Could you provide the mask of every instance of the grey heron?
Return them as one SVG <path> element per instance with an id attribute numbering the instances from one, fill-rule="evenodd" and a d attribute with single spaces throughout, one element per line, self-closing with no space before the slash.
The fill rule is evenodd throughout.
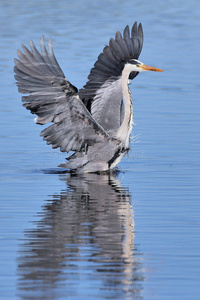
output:
<path id="1" fill-rule="evenodd" d="M 109 45 L 105 46 L 90 72 L 87 83 L 83 88 L 79 90 L 66 79 L 56 59 L 53 51 L 51 37 L 48 43 L 48 51 L 45 45 L 44 37 L 40 39 L 41 54 L 36 48 L 32 40 L 30 43 L 30 50 L 22 44 L 23 54 L 19 49 L 17 52 L 19 59 L 15 59 L 15 65 L 14 70 L 19 92 L 27 95 L 22 97 L 23 106 L 30 110 L 32 114 L 36 114 L 35 123 L 42 125 L 49 123 L 54 123 L 40 132 L 43 139 L 54 148 L 59 148 L 63 152 L 75 151 L 67 160 L 67 161 L 58 166 L 80 173 L 87 172 L 97 172 L 108 171 L 114 168 L 121 160 L 129 150 L 129 142 L 133 124 L 133 114 L 131 93 L 128 84 L 142 71 L 162 71 L 160 69 L 148 66 L 138 60 L 143 44 L 143 34 L 142 25 L 135 22 L 131 30 L 126 26 L 122 34 L 118 31 L 115 37 L 110 39 Z"/>

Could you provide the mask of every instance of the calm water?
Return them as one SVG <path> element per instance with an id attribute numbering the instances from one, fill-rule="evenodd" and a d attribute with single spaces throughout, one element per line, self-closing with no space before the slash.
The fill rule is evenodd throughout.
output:
<path id="1" fill-rule="evenodd" d="M 178 300 L 198 299 L 200 292 L 200 133 L 199 65 L 200 5 L 198 0 L 184 1 L 113 1 L 26 1 L 0 1 L 0 76 L 1 94 L 0 117 L 0 184 L 1 188 L 0 213 L 0 299 L 51 299 L 55 300 L 68 299 L 113 299 Z M 89 71 L 103 47 L 118 29 L 122 30 L 127 24 L 132 25 L 135 20 L 142 22 L 145 36 L 144 46 L 140 60 L 150 65 L 164 69 L 164 73 L 151 73 L 140 74 L 133 82 L 131 87 L 134 100 L 134 113 L 136 125 L 133 129 L 132 150 L 119 166 L 121 172 L 115 176 L 106 176 L 88 175 L 83 177 L 71 176 L 63 173 L 56 166 L 65 159 L 65 155 L 53 150 L 43 142 L 39 136 L 41 127 L 34 124 L 32 115 L 22 107 L 13 76 L 13 59 L 22 41 L 27 45 L 32 38 L 38 46 L 42 33 L 47 38 L 52 35 L 56 56 L 67 78 L 79 88 L 85 84 Z"/>

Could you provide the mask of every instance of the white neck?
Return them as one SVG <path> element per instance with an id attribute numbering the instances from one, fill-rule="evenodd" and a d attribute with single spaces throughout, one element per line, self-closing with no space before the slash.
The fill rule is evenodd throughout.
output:
<path id="1" fill-rule="evenodd" d="M 121 82 L 123 98 L 124 99 L 125 111 L 124 118 L 122 123 L 118 130 L 117 134 L 117 138 L 118 138 L 126 145 L 124 146 L 128 148 L 129 142 L 130 132 L 131 134 L 133 123 L 133 114 L 132 103 L 131 94 L 128 85 L 128 81 L 130 72 L 133 70 L 133 66 L 126 64 L 122 73 Z"/>

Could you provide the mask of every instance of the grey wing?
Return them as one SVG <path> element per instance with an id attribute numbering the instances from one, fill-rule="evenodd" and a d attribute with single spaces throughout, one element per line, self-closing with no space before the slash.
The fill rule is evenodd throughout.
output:
<path id="1" fill-rule="evenodd" d="M 91 116 L 82 102 L 77 96 L 72 96 L 67 99 L 64 110 L 60 114 L 56 115 L 54 119 L 54 123 L 49 127 L 45 129 L 41 132 L 41 136 L 47 141 L 47 144 L 52 144 L 52 147 L 55 148 L 60 147 L 61 152 L 79 151 L 87 145 L 90 146 L 96 143 L 103 143 L 109 139 L 109 135 L 102 129 Z"/>
<path id="2" fill-rule="evenodd" d="M 79 98 L 77 94 L 77 89 L 68 81 L 66 79 L 58 63 L 57 62 L 53 52 L 51 39 L 48 44 L 49 50 L 48 52 L 45 46 L 44 39 L 42 36 L 40 43 L 41 49 L 41 53 L 39 53 L 32 41 L 30 45 L 32 51 L 29 51 L 23 44 L 22 46 L 24 53 L 18 50 L 19 60 L 15 58 L 15 79 L 16 77 L 19 92 L 24 93 L 29 95 L 21 97 L 25 107 L 38 116 L 34 121 L 38 124 L 45 124 L 51 122 L 55 123 L 41 132 L 41 136 L 54 148 L 60 147 L 60 150 L 66 152 L 79 150 L 87 144 L 91 145 L 97 142 L 105 142 L 109 137 L 107 133 L 104 130 L 92 117 L 83 103 Z"/>
<path id="3" fill-rule="evenodd" d="M 128 26 L 124 29 L 123 37 L 119 31 L 116 34 L 115 39 L 111 38 L 108 45 L 104 48 L 102 53 L 100 54 L 91 71 L 88 77 L 88 81 L 84 87 L 84 88 L 79 90 L 79 96 L 90 111 L 92 106 L 94 110 L 93 102 L 100 101 L 104 106 L 105 110 L 102 108 L 102 114 L 106 109 L 106 104 L 108 107 L 112 104 L 112 110 L 108 109 L 109 112 L 116 112 L 115 107 L 118 108 L 122 105 L 122 94 L 119 82 L 114 83 L 114 81 L 117 81 L 121 75 L 125 64 L 131 59 L 138 59 L 142 49 L 143 43 L 143 32 L 141 24 L 137 25 L 136 21 L 132 27 L 131 32 Z M 129 79 L 132 79 L 138 75 L 138 72 L 131 72 Z M 110 129 L 112 130 L 113 125 L 119 119 L 114 117 L 111 122 L 111 126 Z M 110 97 L 107 96 L 111 94 L 111 90 L 114 96 Z M 101 107 L 96 102 L 96 107 Z M 113 83 L 110 87 L 107 85 L 113 82 Z M 111 103 L 113 100 L 114 98 L 115 102 Z M 100 96 L 101 94 L 104 98 L 104 99 Z M 123 114 L 120 113 L 122 118 Z M 118 110 L 117 117 L 119 114 Z"/>
<path id="4" fill-rule="evenodd" d="M 91 113 L 93 117 L 111 136 L 115 136 L 115 134 L 120 126 L 123 118 L 123 103 L 122 98 L 123 98 L 121 85 L 121 81 L 120 77 L 118 78 L 112 77 L 102 85 L 100 89 L 98 89 L 91 105 Z"/>

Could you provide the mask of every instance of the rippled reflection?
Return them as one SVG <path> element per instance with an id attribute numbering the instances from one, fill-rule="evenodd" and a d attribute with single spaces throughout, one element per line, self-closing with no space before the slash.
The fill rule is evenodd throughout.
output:
<path id="1" fill-rule="evenodd" d="M 120 299 L 137 299 L 141 297 L 142 283 L 143 278 L 141 258 L 134 244 L 134 220 L 133 209 L 130 203 L 130 195 L 128 190 L 121 186 L 120 182 L 113 176 L 91 174 L 82 176 L 61 175 L 60 179 L 66 181 L 67 188 L 57 195 L 53 195 L 51 200 L 45 203 L 40 213 L 41 217 L 31 228 L 25 231 L 25 237 L 20 246 L 18 265 L 19 280 L 18 285 L 18 295 L 23 299 L 59 299 L 63 298 L 78 299 L 95 299 L 97 295 L 101 298 Z"/>

